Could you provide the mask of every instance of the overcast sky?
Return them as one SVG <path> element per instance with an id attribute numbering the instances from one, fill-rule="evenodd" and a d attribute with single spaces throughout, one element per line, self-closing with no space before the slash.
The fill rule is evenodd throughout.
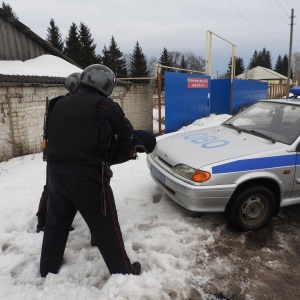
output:
<path id="1" fill-rule="evenodd" d="M 210 31 L 230 42 L 226 42 L 214 35 L 212 41 L 212 77 L 225 73 L 231 56 L 231 44 L 236 44 L 236 55 L 243 58 L 246 68 L 255 50 L 260 51 L 265 47 L 271 53 L 273 68 L 279 55 L 289 54 L 291 11 L 293 7 L 295 17 L 294 21 L 293 52 L 300 52 L 300 0 L 191 0 L 187 1 L 177 0 L 82 0 L 45 0 L 41 1 L 31 0 L 6 0 L 5 3 L 10 5 L 19 18 L 20 21 L 45 40 L 51 17 L 60 29 L 64 40 L 73 21 L 78 25 L 82 22 L 88 26 L 97 46 L 96 51 L 100 55 L 104 45 L 108 46 L 113 35 L 122 53 L 132 53 L 137 40 L 148 58 L 154 57 L 159 58 L 164 47 L 169 51 L 192 51 L 197 55 L 206 58 L 206 39 L 207 31 Z"/>

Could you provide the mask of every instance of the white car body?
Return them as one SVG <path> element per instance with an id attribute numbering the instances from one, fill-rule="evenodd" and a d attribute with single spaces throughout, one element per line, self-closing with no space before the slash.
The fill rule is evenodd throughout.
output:
<path id="1" fill-rule="evenodd" d="M 261 100 L 219 126 L 181 133 L 164 138 L 158 141 L 155 150 L 147 156 L 147 162 L 153 178 L 159 186 L 169 197 L 182 206 L 191 211 L 208 212 L 225 212 L 236 191 L 242 192 L 242 187 L 265 186 L 273 193 L 276 200 L 276 207 L 272 208 L 275 213 L 280 207 L 300 203 L 300 154 L 297 147 L 300 143 L 300 100 L 282 100 Z M 196 170 L 208 172 L 211 176 L 209 180 L 202 182 L 196 182 L 175 172 L 177 165 L 184 165 Z M 289 127 L 285 133 L 284 122 L 297 127 L 296 129 Z M 268 134 L 269 138 L 260 136 L 261 133 Z M 249 131 L 259 128 L 259 132 L 254 133 Z M 267 128 L 271 128 L 269 133 Z M 299 117 L 299 126 L 297 122 Z"/>

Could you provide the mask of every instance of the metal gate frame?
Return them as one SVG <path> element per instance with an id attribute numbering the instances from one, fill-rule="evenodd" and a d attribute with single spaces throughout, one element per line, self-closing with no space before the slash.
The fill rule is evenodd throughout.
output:
<path id="1" fill-rule="evenodd" d="M 162 129 L 162 118 L 161 114 L 162 102 L 162 80 L 164 77 L 162 74 L 162 68 L 167 69 L 172 69 L 170 70 L 185 72 L 191 74 L 195 74 L 193 73 L 200 74 L 206 74 L 206 72 L 199 71 L 195 70 L 182 69 L 180 68 L 172 67 L 160 65 L 156 65 L 156 73 L 158 88 L 158 135 L 162 135 L 164 132 Z"/>

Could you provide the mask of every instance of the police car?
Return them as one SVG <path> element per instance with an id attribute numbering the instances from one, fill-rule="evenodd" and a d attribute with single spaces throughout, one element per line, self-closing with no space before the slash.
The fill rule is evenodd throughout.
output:
<path id="1" fill-rule="evenodd" d="M 281 207 L 300 203 L 300 101 L 296 99 L 269 99 L 259 101 L 226 121 L 219 126 L 208 128 L 167 136 L 159 140 L 153 152 L 147 156 L 147 163 L 153 178 L 161 189 L 172 199 L 180 205 L 191 211 L 202 212 L 225 212 L 229 225 L 243 231 L 262 229 L 272 217 L 276 215 Z"/>

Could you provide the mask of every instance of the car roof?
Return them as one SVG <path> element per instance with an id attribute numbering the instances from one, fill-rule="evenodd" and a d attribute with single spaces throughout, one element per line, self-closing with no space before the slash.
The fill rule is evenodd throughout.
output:
<path id="1" fill-rule="evenodd" d="M 262 99 L 257 102 L 272 102 L 286 104 L 291 104 L 300 106 L 300 99 L 296 98 L 282 98 L 278 99 Z"/>

